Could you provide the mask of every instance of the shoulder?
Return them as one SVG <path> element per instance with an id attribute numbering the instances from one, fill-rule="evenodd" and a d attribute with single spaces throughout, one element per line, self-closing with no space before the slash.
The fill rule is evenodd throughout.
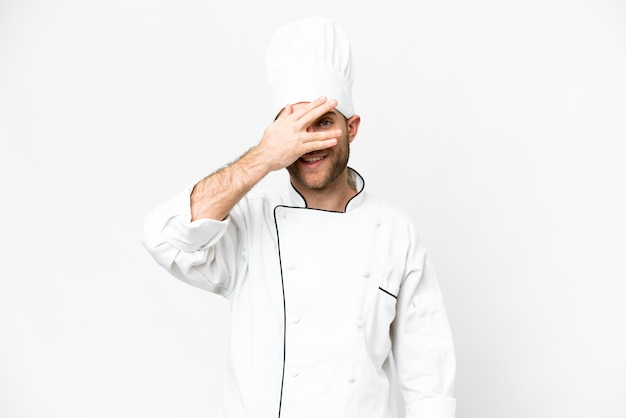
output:
<path id="1" fill-rule="evenodd" d="M 248 217 L 256 217 L 260 215 L 270 216 L 276 206 L 283 205 L 287 203 L 289 197 L 285 187 L 268 182 L 261 182 L 256 185 L 239 201 L 234 210 Z"/>
<path id="2" fill-rule="evenodd" d="M 257 184 L 246 194 L 242 200 L 252 204 L 262 204 L 274 207 L 281 204 L 285 204 L 288 198 L 288 191 L 285 185 L 274 183 L 270 181 L 263 181 L 263 180 Z"/>
<path id="3" fill-rule="evenodd" d="M 413 225 L 414 223 L 411 215 L 403 209 L 393 204 L 383 200 L 369 193 L 364 193 L 363 204 L 363 208 L 367 211 L 389 220 L 393 220 L 394 222 L 409 225 Z"/>
<path id="4" fill-rule="evenodd" d="M 371 194 L 367 193 L 364 197 L 362 206 L 365 212 L 374 217 L 376 222 L 383 226 L 386 231 L 393 234 L 398 238 L 404 238 L 411 242 L 418 244 L 423 243 L 416 224 L 415 216 L 404 209 L 397 206 L 387 201 L 381 199 Z"/>

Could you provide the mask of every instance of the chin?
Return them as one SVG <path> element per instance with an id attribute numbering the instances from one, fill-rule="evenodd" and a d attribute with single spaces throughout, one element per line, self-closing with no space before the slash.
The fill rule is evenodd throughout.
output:
<path id="1" fill-rule="evenodd" d="M 322 190 L 327 187 L 329 183 L 327 178 L 319 179 L 309 179 L 305 178 L 299 177 L 297 179 L 299 184 L 300 184 L 308 189 L 313 190 Z"/>
<path id="2" fill-rule="evenodd" d="M 296 186 L 310 190 L 322 190 L 327 186 L 328 182 L 328 177 L 327 173 L 320 173 L 317 175 L 313 175 L 310 173 L 304 174 L 300 172 L 296 168 L 288 168 L 292 183 Z"/>
<path id="3" fill-rule="evenodd" d="M 304 172 L 300 171 L 296 164 L 288 167 L 287 169 L 292 179 L 293 184 L 312 191 L 321 191 L 331 186 L 340 176 L 343 171 L 345 171 L 347 164 L 347 160 L 344 164 L 335 164 L 331 167 L 317 172 Z"/>

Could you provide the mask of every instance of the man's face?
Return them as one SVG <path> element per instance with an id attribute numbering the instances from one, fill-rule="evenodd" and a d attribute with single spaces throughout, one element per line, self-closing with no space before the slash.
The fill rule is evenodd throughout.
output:
<path id="1" fill-rule="evenodd" d="M 333 109 L 318 119 L 308 127 L 306 131 L 313 132 L 341 129 L 342 134 L 335 146 L 303 155 L 291 165 L 287 169 L 295 186 L 300 189 L 306 189 L 320 191 L 327 189 L 334 185 L 338 178 L 346 169 L 349 157 L 349 146 L 356 133 L 351 134 L 352 130 L 349 126 L 349 121 L 337 110 Z M 294 104 L 294 110 L 303 105 L 303 103 Z"/>

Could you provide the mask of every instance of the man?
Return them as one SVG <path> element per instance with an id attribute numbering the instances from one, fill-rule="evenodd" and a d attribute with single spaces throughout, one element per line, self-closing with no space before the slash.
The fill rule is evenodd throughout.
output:
<path id="1" fill-rule="evenodd" d="M 340 27 L 330 20 L 310 16 L 278 28 L 266 53 L 276 119 L 265 131 L 259 144 L 233 163 L 202 180 L 146 216 L 144 244 L 156 261 L 181 280 L 227 298 L 231 305 L 231 330 L 223 412 L 225 418 L 394 418 L 394 396 L 390 392 L 390 364 L 392 353 L 406 405 L 406 417 L 453 418 L 456 410 L 453 395 L 455 360 L 452 337 L 437 281 L 425 247 L 407 216 L 365 194 L 362 176 L 347 166 L 350 145 L 359 130 L 360 118 L 354 111 L 351 92 L 353 74 L 349 42 Z M 287 167 L 292 184 L 272 192 L 256 186 L 268 173 Z"/>

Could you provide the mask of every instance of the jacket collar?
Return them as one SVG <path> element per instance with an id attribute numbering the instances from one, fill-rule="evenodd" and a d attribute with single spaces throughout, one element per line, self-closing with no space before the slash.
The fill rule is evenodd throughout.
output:
<path id="1" fill-rule="evenodd" d="M 356 186 L 357 194 L 348 201 L 345 210 L 347 212 L 354 209 L 360 205 L 364 197 L 364 180 L 362 176 L 352 168 L 348 167 L 348 176 L 350 176 Z M 292 183 L 290 184 L 289 191 L 289 196 L 292 206 L 297 207 L 308 208 L 307 204 L 304 198 L 295 188 Z"/>

